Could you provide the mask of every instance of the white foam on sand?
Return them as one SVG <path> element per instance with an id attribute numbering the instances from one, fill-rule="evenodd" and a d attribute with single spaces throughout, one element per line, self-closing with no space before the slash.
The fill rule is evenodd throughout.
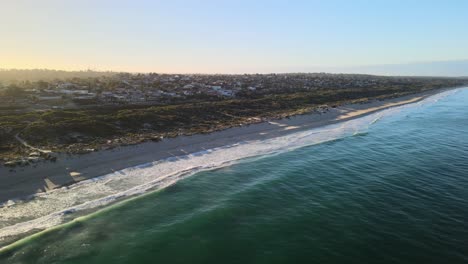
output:
<path id="1" fill-rule="evenodd" d="M 388 109 L 356 119 L 306 131 L 298 132 L 272 139 L 248 141 L 226 146 L 152 162 L 114 172 L 103 176 L 79 182 L 70 186 L 57 189 L 47 192 L 37 194 L 27 201 L 14 202 L 10 201 L 0 207 L 0 243 L 9 237 L 16 236 L 35 230 L 43 230 L 60 224 L 71 219 L 74 213 L 85 210 L 99 208 L 124 198 L 142 194 L 151 190 L 159 190 L 197 172 L 229 165 L 243 159 L 256 156 L 280 153 L 303 147 L 341 138 L 365 131 L 373 123 L 385 116 L 391 115 L 405 108 L 436 102 L 441 98 L 457 91 L 453 90 L 432 96 L 420 102 Z"/>

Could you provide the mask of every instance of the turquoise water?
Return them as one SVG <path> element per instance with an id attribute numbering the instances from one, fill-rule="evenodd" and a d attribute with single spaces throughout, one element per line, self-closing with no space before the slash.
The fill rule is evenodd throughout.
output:
<path id="1" fill-rule="evenodd" d="M 198 173 L 163 190 L 120 204 L 93 216 L 30 239 L 8 251 L 0 254 L 0 263 L 328 263 L 468 263 L 468 90 L 464 89 L 430 104 L 408 108 L 379 120 L 362 133 L 318 145 L 310 146 L 277 155 L 253 158 L 225 168 Z"/>

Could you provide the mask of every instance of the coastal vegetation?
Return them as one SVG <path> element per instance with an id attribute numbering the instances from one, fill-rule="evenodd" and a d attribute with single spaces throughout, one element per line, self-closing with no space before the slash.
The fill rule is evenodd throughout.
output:
<path id="1" fill-rule="evenodd" d="M 248 89 L 240 90 L 235 97 L 212 96 L 200 94 L 193 96 L 181 97 L 155 104 L 130 104 L 94 105 L 81 107 L 33 110 L 0 109 L 0 157 L 6 165 L 26 164 L 38 159 L 23 160 L 33 151 L 46 149 L 53 152 L 80 153 L 111 148 L 122 145 L 134 144 L 149 140 L 158 141 L 162 138 L 201 133 L 206 133 L 231 127 L 255 123 L 270 119 L 289 117 L 298 114 L 327 111 L 328 108 L 352 102 L 364 103 L 370 100 L 381 100 L 440 88 L 457 86 L 467 84 L 465 79 L 438 79 L 421 82 L 417 78 L 413 85 L 399 85 L 391 84 L 372 87 L 361 87 L 357 85 L 342 88 L 292 89 L 288 87 L 274 92 L 253 92 Z M 3 90 L 5 96 L 22 96 L 22 91 L 10 86 Z M 53 159 L 53 154 L 40 152 L 40 156 Z"/>

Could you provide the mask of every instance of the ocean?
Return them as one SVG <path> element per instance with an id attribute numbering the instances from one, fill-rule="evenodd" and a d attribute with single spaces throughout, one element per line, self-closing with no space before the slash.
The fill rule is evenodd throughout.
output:
<path id="1" fill-rule="evenodd" d="M 468 263 L 468 89 L 457 89 L 437 95 L 418 103 L 390 109 L 345 123 L 260 142 L 246 142 L 227 148 L 213 150 L 162 163 L 147 164 L 103 179 L 84 183 L 75 189 L 59 191 L 36 201 L 1 209 L 0 235 L 13 234 L 18 230 L 51 229 L 26 238 L 1 250 L 0 263 L 296 263 Z M 130 188 L 129 196 L 142 193 L 138 197 L 118 202 L 98 211 L 88 212 L 92 206 L 81 206 L 83 199 L 95 196 L 99 207 L 116 195 L 122 199 L 122 190 Z M 164 168 L 180 166 L 180 173 L 162 178 L 150 178 L 165 173 Z M 30 211 L 42 217 L 40 222 L 32 216 L 13 217 Z M 70 222 L 63 220 L 78 210 L 82 216 Z M 41 201 L 53 204 L 52 208 L 42 209 Z M 135 176 L 135 182 L 130 181 L 128 176 Z M 102 191 L 107 196 L 97 196 Z"/>

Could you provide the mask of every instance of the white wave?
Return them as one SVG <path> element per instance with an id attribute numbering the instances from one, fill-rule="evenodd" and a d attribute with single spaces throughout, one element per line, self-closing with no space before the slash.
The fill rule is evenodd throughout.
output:
<path id="1" fill-rule="evenodd" d="M 117 171 L 113 173 L 79 182 L 70 186 L 57 189 L 49 192 L 36 194 L 31 200 L 20 202 L 7 202 L 0 210 L 0 241 L 4 241 L 8 237 L 20 235 L 35 229 L 46 229 L 54 226 L 63 223 L 66 217 L 78 212 L 104 206 L 114 202 L 119 199 L 142 194 L 148 191 L 161 189 L 197 172 L 211 169 L 228 165 L 245 158 L 256 156 L 279 153 L 340 138 L 360 132 L 382 118 L 407 108 L 434 102 L 457 91 L 448 91 L 430 97 L 417 103 L 388 109 L 360 118 L 336 124 L 266 140 L 258 140 L 239 143 L 223 147 L 206 150 L 182 156 L 172 157 L 164 160 L 156 161 Z"/>

